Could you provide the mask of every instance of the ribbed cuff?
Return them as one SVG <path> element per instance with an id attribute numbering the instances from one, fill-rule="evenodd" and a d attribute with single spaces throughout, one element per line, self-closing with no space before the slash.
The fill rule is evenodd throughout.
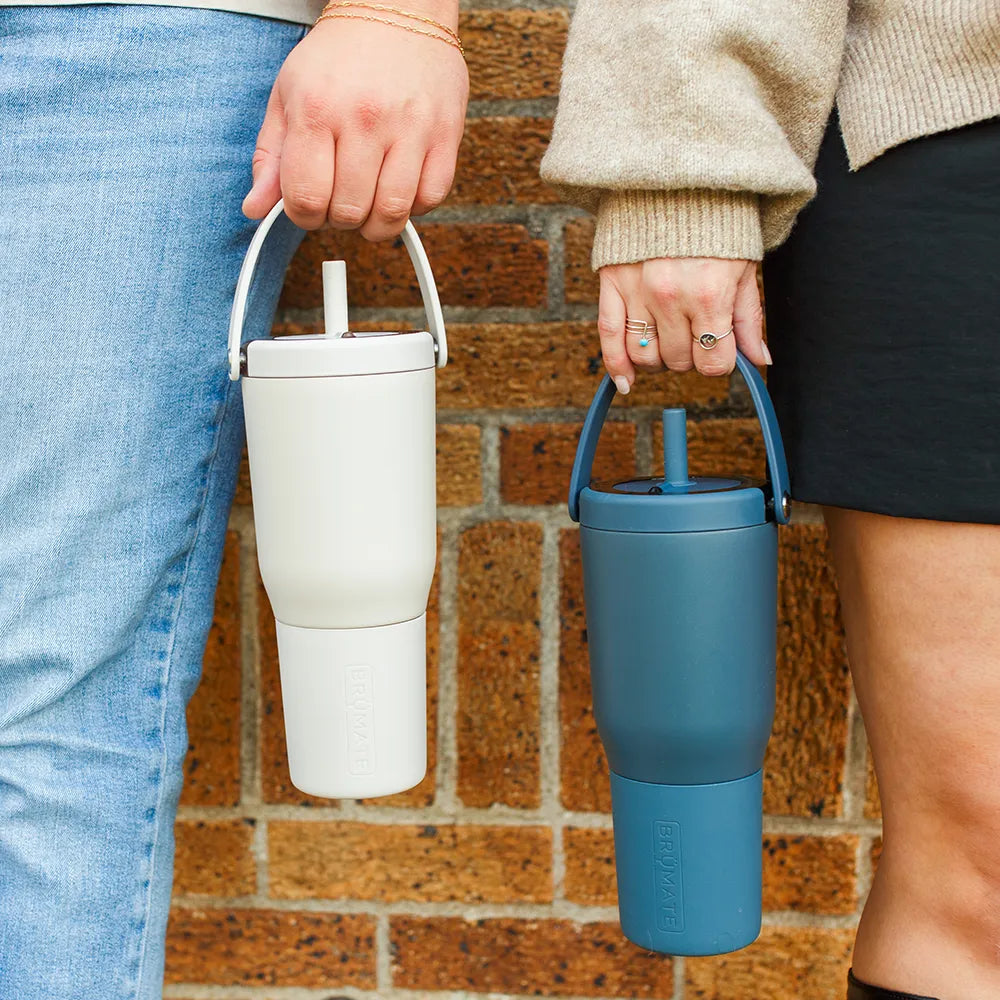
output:
<path id="1" fill-rule="evenodd" d="M 599 204 L 592 260 L 594 269 L 611 264 L 627 263 L 662 257 L 714 257 L 732 259 L 760 260 L 763 256 L 759 196 L 752 192 L 686 189 L 666 191 L 605 191 Z"/>

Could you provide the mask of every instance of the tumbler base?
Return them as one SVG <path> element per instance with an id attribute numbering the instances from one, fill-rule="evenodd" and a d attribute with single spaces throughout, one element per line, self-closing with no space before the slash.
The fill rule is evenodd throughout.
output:
<path id="1" fill-rule="evenodd" d="M 762 861 L 762 771 L 725 783 L 694 785 L 665 785 L 636 781 L 611 773 L 611 785 L 620 918 L 624 935 L 637 944 L 650 950 L 676 955 L 715 955 L 733 951 L 751 944 L 760 933 Z"/>
<path id="2" fill-rule="evenodd" d="M 292 785 L 309 794 L 331 798 L 364 798 L 394 794 L 419 784 L 426 770 L 426 614 L 410 621 L 378 627 L 347 629 L 312 629 L 276 623 L 289 767 Z"/>

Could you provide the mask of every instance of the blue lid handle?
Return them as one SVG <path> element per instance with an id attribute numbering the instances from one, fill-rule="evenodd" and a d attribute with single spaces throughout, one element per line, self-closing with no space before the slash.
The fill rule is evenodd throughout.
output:
<path id="1" fill-rule="evenodd" d="M 755 407 L 762 431 L 767 458 L 768 475 L 773 495 L 773 513 L 775 521 L 780 524 L 788 524 L 790 499 L 787 463 L 775 412 L 763 378 L 752 363 L 738 350 L 735 362 L 746 383 Z M 600 433 L 617 390 L 610 376 L 605 374 L 589 407 L 579 441 L 571 476 L 568 508 L 572 521 L 579 522 L 579 501 L 582 490 L 590 484 L 593 462 Z M 664 444 L 668 461 L 671 453 L 678 456 L 677 446 L 671 447 L 676 432 L 674 423 L 668 431 L 667 410 L 664 416 Z M 671 481 L 671 466 L 667 465 L 667 478 Z M 686 472 L 686 437 L 685 433 L 684 462 Z"/>
<path id="2" fill-rule="evenodd" d="M 736 364 L 745 381 L 755 407 L 762 432 L 767 459 L 768 473 L 772 491 L 774 520 L 780 524 L 787 524 L 790 516 L 790 501 L 789 478 L 785 453 L 776 414 L 764 380 L 757 369 L 741 352 L 737 351 Z"/>
<path id="3" fill-rule="evenodd" d="M 569 514 L 574 522 L 579 522 L 579 498 L 582 491 L 590 482 L 593 462 L 600 433 L 608 411 L 617 391 L 615 384 L 609 375 L 605 374 L 588 410 L 580 437 L 571 475 L 569 498 Z"/>

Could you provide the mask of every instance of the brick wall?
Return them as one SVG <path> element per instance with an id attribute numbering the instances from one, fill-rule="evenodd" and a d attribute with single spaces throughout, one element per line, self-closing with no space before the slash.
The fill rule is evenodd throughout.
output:
<path id="1" fill-rule="evenodd" d="M 302 796 L 287 779 L 273 622 L 256 570 L 250 492 L 244 476 L 233 512 L 203 682 L 189 710 L 191 747 L 177 834 L 176 895 L 168 939 L 167 996 L 186 1000 L 340 998 L 604 997 L 840 1000 L 851 940 L 878 848 L 879 810 L 861 725 L 851 691 L 823 530 L 814 511 L 799 508 L 794 525 L 782 531 L 777 718 L 765 768 L 764 931 L 757 945 L 729 957 L 679 960 L 642 952 L 617 931 L 607 774 L 590 707 L 577 534 L 563 507 L 575 439 L 601 369 L 595 331 L 596 285 L 587 265 L 590 220 L 557 202 L 536 177 L 554 106 L 568 11 L 541 1 L 531 10 L 499 3 L 462 16 L 473 82 L 470 116 L 454 194 L 421 228 L 447 310 L 452 361 L 439 378 L 439 567 L 430 607 L 429 774 L 420 787 L 391 799 L 334 803 Z M 761 473 L 764 459 L 747 399 L 739 385 L 687 376 L 659 378 L 615 408 L 597 459 L 598 470 L 656 470 L 658 406 L 687 403 L 693 416 L 690 450 L 693 469 Z M 420 323 L 417 291 L 404 253 L 321 232 L 308 237 L 287 278 L 277 332 L 316 330 L 320 316 L 319 263 L 326 256 L 347 256 L 355 321 L 386 324 Z"/>

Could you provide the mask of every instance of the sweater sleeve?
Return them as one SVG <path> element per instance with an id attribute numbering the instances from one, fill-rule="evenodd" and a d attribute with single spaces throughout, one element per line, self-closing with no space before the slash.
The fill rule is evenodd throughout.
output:
<path id="1" fill-rule="evenodd" d="M 661 257 L 707 256 L 754 259 L 786 238 L 798 211 L 814 195 L 813 164 L 833 104 L 844 45 L 850 0 L 578 0 L 565 55 L 561 90 L 552 139 L 542 163 L 542 175 L 567 200 L 597 215 L 593 267 Z"/>

